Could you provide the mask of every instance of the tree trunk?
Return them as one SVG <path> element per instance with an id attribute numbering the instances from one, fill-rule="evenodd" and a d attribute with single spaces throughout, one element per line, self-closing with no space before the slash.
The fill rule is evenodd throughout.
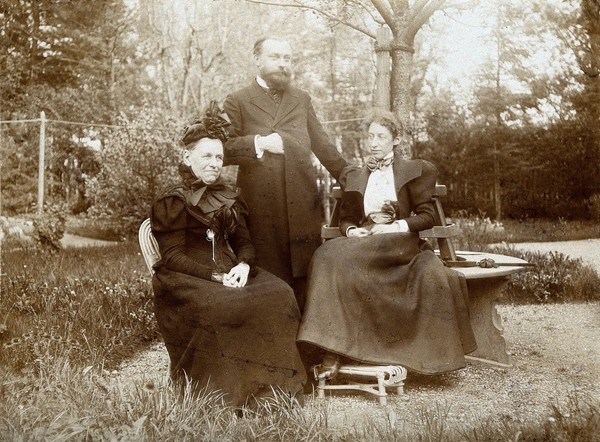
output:
<path id="1" fill-rule="evenodd" d="M 171 73 L 170 52 L 167 48 L 163 46 L 160 51 L 161 69 L 162 79 L 164 91 L 165 91 L 169 110 L 177 112 L 177 103 L 173 89 L 173 83 Z"/>
<path id="2" fill-rule="evenodd" d="M 192 29 L 189 37 L 188 44 L 186 50 L 186 55 L 184 59 L 183 66 L 183 74 L 181 94 L 181 108 L 183 113 L 187 112 L 188 99 L 190 86 L 189 81 L 191 65 L 194 57 L 193 56 L 194 49 L 195 35 L 194 29 Z"/>
<path id="3" fill-rule="evenodd" d="M 380 109 L 389 110 L 392 108 L 390 103 L 391 97 L 390 89 L 391 85 L 390 75 L 391 71 L 390 54 L 391 51 L 387 50 L 391 47 L 391 32 L 388 26 L 382 26 L 377 31 L 377 64 L 375 100 L 375 106 Z"/>
<path id="4" fill-rule="evenodd" d="M 115 93 L 115 82 L 116 84 L 115 67 L 116 63 L 115 58 L 116 58 L 115 54 L 117 42 L 115 37 L 112 41 L 109 53 L 108 91 L 109 105 L 112 112 L 110 117 L 112 122 L 114 123 L 114 119 L 117 114 L 118 116 L 117 103 Z"/>
<path id="5" fill-rule="evenodd" d="M 387 4 L 380 0 L 370 0 L 372 2 L 392 31 L 391 54 L 392 63 L 391 74 L 391 109 L 397 116 L 403 126 L 403 131 L 398 148 L 406 159 L 414 156 L 411 118 L 414 112 L 414 101 L 412 97 L 411 82 L 411 73 L 413 68 L 414 40 L 419 29 L 428 21 L 435 11 L 442 7 L 446 0 L 421 0 L 415 1 L 411 4 L 407 0 L 399 1 L 391 1 Z"/>
<path id="6" fill-rule="evenodd" d="M 29 58 L 28 75 L 29 81 L 32 81 L 34 78 L 34 71 L 38 55 L 38 41 L 40 30 L 40 14 L 39 5 L 37 1 L 33 1 L 31 4 L 32 8 L 31 12 L 32 16 L 33 24 L 31 35 L 31 42 Z"/>
<path id="7" fill-rule="evenodd" d="M 411 123 L 410 121 L 413 111 L 412 107 L 413 101 L 411 97 L 410 74 L 413 63 L 413 51 L 406 49 L 397 49 L 393 48 L 391 53 L 392 57 L 391 85 L 392 109 L 400 121 L 404 129 L 401 138 L 399 146 L 397 147 L 405 158 L 411 159 L 413 155 L 411 129 Z"/>
<path id="8" fill-rule="evenodd" d="M 502 14 L 498 8 L 498 26 L 496 36 L 496 49 L 497 51 L 495 81 L 496 94 L 495 121 L 495 132 L 493 148 L 493 162 L 494 190 L 494 197 L 495 219 L 500 221 L 502 217 L 502 209 L 501 198 L 502 200 L 500 181 L 500 175 L 498 139 L 503 124 L 501 116 L 501 110 L 498 106 L 501 101 L 501 59 L 503 55 L 501 27 L 502 27 Z"/>

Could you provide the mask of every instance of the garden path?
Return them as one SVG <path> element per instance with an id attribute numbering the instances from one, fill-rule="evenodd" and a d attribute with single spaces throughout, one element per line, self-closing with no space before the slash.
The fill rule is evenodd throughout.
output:
<path id="1" fill-rule="evenodd" d="M 119 242 L 115 241 L 107 241 L 89 238 L 79 236 L 67 233 L 65 233 L 61 239 L 60 242 L 63 248 L 71 247 L 75 248 L 82 247 L 94 247 L 109 246 L 119 244 Z"/>

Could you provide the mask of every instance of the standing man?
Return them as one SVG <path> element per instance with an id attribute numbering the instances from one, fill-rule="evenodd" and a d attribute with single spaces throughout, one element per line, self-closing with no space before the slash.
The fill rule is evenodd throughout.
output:
<path id="1" fill-rule="evenodd" d="M 292 73 L 292 54 L 290 42 L 279 38 L 267 37 L 256 40 L 253 53 L 259 73 L 251 84 L 229 95 L 225 100 L 224 109 L 231 121 L 231 137 L 225 145 L 225 163 L 239 165 L 237 185 L 242 188 L 242 194 L 249 207 L 249 228 L 256 251 L 256 264 L 286 281 L 294 288 L 301 309 L 303 305 L 303 287 L 309 262 L 313 253 L 320 244 L 320 231 L 322 215 L 316 173 L 311 158 L 311 151 L 337 180 L 347 163 L 329 139 L 317 118 L 308 94 L 290 84 Z"/>

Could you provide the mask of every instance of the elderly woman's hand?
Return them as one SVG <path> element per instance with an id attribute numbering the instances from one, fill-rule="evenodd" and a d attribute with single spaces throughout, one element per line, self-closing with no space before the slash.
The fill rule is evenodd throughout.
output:
<path id="1" fill-rule="evenodd" d="M 237 287 L 235 288 L 243 287 L 247 284 L 250 267 L 246 262 L 241 262 L 233 267 L 228 273 L 224 275 L 223 281 L 223 285 L 229 287 Z"/>

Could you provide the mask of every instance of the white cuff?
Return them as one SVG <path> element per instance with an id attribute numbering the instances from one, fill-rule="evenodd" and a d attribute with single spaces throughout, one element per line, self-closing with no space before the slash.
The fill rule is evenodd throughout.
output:
<path id="1" fill-rule="evenodd" d="M 260 135 L 256 135 L 254 139 L 255 152 L 256 152 L 257 159 L 261 159 L 262 158 L 264 154 L 264 150 L 259 145 L 259 143 Z"/>
<path id="2" fill-rule="evenodd" d="M 399 231 L 402 232 L 409 232 L 410 230 L 406 220 L 402 219 L 398 220 L 395 221 L 395 222 L 399 227 Z"/>
<path id="3" fill-rule="evenodd" d="M 358 228 L 355 226 L 350 226 L 346 229 L 345 234 L 345 236 L 348 237 L 349 235 L 348 236 L 349 231 Z"/>

